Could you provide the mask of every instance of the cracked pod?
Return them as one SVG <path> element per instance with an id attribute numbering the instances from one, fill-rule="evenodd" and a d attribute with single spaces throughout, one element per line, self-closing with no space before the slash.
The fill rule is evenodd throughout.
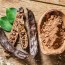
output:
<path id="1" fill-rule="evenodd" d="M 65 18 L 64 20 L 65 16 L 61 11 L 57 10 L 51 10 L 47 12 L 40 18 L 40 19 L 38 23 L 38 31 L 40 43 L 40 46 L 41 52 L 47 55 L 49 55 L 54 54 L 52 55 L 57 54 L 58 54 L 62 53 L 65 49 Z"/>

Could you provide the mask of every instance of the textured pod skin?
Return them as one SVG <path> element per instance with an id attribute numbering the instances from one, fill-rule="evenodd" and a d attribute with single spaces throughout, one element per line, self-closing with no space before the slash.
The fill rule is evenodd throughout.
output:
<path id="1" fill-rule="evenodd" d="M 22 59 L 26 59 L 24 58 L 28 57 L 28 53 L 23 50 L 22 51 L 18 50 L 15 48 L 14 47 L 8 40 L 3 30 L 3 29 L 0 28 L 0 43 L 4 48 L 5 50 L 9 52 L 18 57 Z"/>
<path id="2" fill-rule="evenodd" d="M 27 31 L 29 43 L 29 49 L 30 47 L 29 51 L 30 49 L 30 54 L 34 57 L 35 57 L 38 51 L 38 44 L 37 31 L 36 23 L 34 15 L 32 11 L 28 9 L 27 8 L 26 17 L 26 21 L 24 17 L 25 24 L 25 27 Z"/>

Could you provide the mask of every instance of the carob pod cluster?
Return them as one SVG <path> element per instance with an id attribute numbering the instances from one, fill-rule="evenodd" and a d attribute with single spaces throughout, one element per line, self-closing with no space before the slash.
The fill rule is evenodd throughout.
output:
<path id="1" fill-rule="evenodd" d="M 16 20 L 14 21 L 13 27 L 10 34 L 10 37 L 9 37 L 10 42 L 12 42 L 14 46 L 15 44 L 19 34 L 20 40 L 23 49 L 26 49 L 28 45 L 29 45 L 29 47 L 30 49 L 29 50 L 30 50 L 30 54 L 33 55 L 35 57 L 35 55 L 36 55 L 38 50 L 37 48 L 38 47 L 37 27 L 36 27 L 36 21 L 35 21 L 35 18 L 34 15 L 31 10 L 29 10 L 27 9 L 27 13 L 24 14 L 24 11 L 22 7 L 16 17 Z M 26 20 L 24 19 L 24 17 L 26 18 Z M 24 25 L 25 25 L 25 28 L 24 28 Z M 27 39 L 27 36 L 28 36 L 28 39 Z M 28 41 L 29 41 L 29 44 L 28 44 Z M 23 19 L 25 20 L 23 21 Z M 28 23 L 28 26 L 27 26 Z M 26 31 L 27 31 L 27 34 Z M 30 28 L 28 29 L 28 28 Z M 25 30 L 25 29 L 27 29 Z M 26 15 L 26 16 L 25 16 Z"/>
<path id="2" fill-rule="evenodd" d="M 14 56 L 20 59 L 23 59 L 27 61 L 28 64 L 29 62 L 29 65 L 37 65 L 35 62 L 35 61 L 32 56 L 22 49 L 21 51 L 15 48 L 12 44 L 12 43 L 9 42 L 7 36 L 6 36 L 4 31 L 1 27 L 0 30 L 0 43 L 6 51 L 13 55 Z M 30 61 L 30 59 L 31 59 L 31 60 Z"/>
<path id="3" fill-rule="evenodd" d="M 4 49 L 13 55 L 16 56 L 17 58 L 19 58 L 19 59 L 24 59 L 29 62 L 30 65 L 36 65 L 35 59 L 32 58 L 36 56 L 38 49 L 37 49 L 37 43 L 38 43 L 38 40 L 37 40 L 37 28 L 36 28 L 36 21 L 35 20 L 34 14 L 32 12 L 32 11 L 27 9 L 27 13 L 24 14 L 24 11 L 23 8 L 20 9 L 19 12 L 18 12 L 12 28 L 12 31 L 11 30 L 10 37 L 8 39 L 7 36 L 5 35 L 5 33 L 2 28 L 0 28 L 0 43 L 4 47 Z M 24 44 L 25 45 L 25 42 L 22 42 L 22 36 L 24 38 L 23 36 L 26 36 L 26 38 L 28 37 L 28 41 L 27 41 L 27 39 L 23 41 L 27 41 L 26 43 L 27 45 L 25 47 L 22 47 L 22 50 L 20 51 L 20 50 L 18 50 L 14 46 L 18 37 L 18 35 L 20 36 L 21 39 L 21 45 L 23 45 Z M 25 48 L 25 50 L 28 44 L 28 41 L 29 41 L 30 54 L 27 53 L 26 51 L 23 50 Z M 24 29 L 24 24 L 25 24 L 25 30 L 23 30 Z M 27 24 L 26 23 L 28 23 L 28 26 L 26 26 Z M 27 30 L 27 33 L 26 33 Z M 25 15 L 26 14 L 26 16 Z M 24 19 L 24 18 L 26 18 Z M 24 22 L 23 21 L 24 20 Z M 23 24 L 23 23 L 25 23 Z M 24 31 L 22 32 L 22 31 Z M 28 18 L 27 18 L 28 17 Z M 28 29 L 29 28 L 29 29 Z M 30 32 L 29 31 L 30 31 Z M 25 33 L 24 32 L 25 32 Z M 29 33 L 28 33 L 29 32 Z M 26 34 L 25 33 L 26 33 Z M 32 55 L 33 55 L 33 56 Z M 30 60 L 31 59 L 31 60 Z"/>
<path id="4" fill-rule="evenodd" d="M 6 35 L 5 34 L 4 30 L 1 28 L 0 29 L 0 43 L 4 48 L 5 50 L 9 52 L 14 54 L 15 56 L 19 55 L 21 55 L 20 58 L 25 59 L 28 55 L 29 54 L 24 51 L 22 51 L 22 55 L 20 51 L 19 51 L 15 48 L 14 47 L 12 44 L 13 43 L 8 42 L 10 41 L 8 40 Z M 19 52 L 20 52 L 20 53 L 19 54 Z M 19 57 L 20 56 L 18 56 L 18 57 Z"/>
<path id="5" fill-rule="evenodd" d="M 27 33 L 28 37 L 29 45 L 30 54 L 34 57 L 35 57 L 38 51 L 38 42 L 37 31 L 37 27 L 34 15 L 32 11 L 28 9 L 26 9 L 25 16 L 27 17 L 24 17 L 25 26 Z"/>

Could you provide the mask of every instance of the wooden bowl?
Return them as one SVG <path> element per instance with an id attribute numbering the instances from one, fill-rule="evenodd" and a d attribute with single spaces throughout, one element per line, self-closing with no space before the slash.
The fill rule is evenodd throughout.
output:
<path id="1" fill-rule="evenodd" d="M 45 42 L 42 41 L 45 38 L 42 36 L 43 33 L 45 35 L 45 33 L 44 32 L 41 32 L 42 26 L 44 25 L 44 22 L 46 22 L 50 18 L 51 15 L 56 15 L 56 16 L 60 16 L 62 18 L 63 24 L 65 26 L 65 15 L 61 11 L 53 9 L 53 10 L 48 11 L 46 13 L 41 16 L 40 20 L 39 20 L 39 22 L 38 22 L 38 36 L 39 36 L 40 48 L 42 53 L 46 54 L 46 55 L 51 55 L 52 54 L 52 55 L 55 55 L 55 54 L 61 54 L 65 50 L 65 40 L 64 40 L 64 35 L 62 39 L 63 39 L 63 41 L 62 42 L 64 43 L 60 44 L 60 42 L 58 44 L 60 44 L 60 46 L 57 48 L 56 49 L 53 48 L 53 45 L 49 48 L 45 45 Z M 58 37 L 59 39 L 60 37 Z M 53 21 L 52 21 L 53 22 Z M 52 24 L 53 25 L 53 24 Z M 63 34 L 62 35 L 63 35 Z M 59 40 L 60 41 L 60 40 Z M 47 44 L 48 44 L 48 43 Z"/>

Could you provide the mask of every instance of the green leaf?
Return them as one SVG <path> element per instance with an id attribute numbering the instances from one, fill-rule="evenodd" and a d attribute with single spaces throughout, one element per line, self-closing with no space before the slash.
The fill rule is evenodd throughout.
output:
<path id="1" fill-rule="evenodd" d="M 0 27 L 2 22 L 1 18 L 0 17 Z"/>
<path id="2" fill-rule="evenodd" d="M 7 32 L 11 31 L 12 27 L 12 26 L 7 19 L 7 17 L 5 16 L 3 17 L 1 17 L 0 22 L 1 27 L 6 31 L 9 31 Z"/>
<path id="3" fill-rule="evenodd" d="M 17 9 L 15 8 L 7 8 L 6 11 L 6 15 L 10 23 L 13 24 L 14 21 L 16 17 Z"/>

